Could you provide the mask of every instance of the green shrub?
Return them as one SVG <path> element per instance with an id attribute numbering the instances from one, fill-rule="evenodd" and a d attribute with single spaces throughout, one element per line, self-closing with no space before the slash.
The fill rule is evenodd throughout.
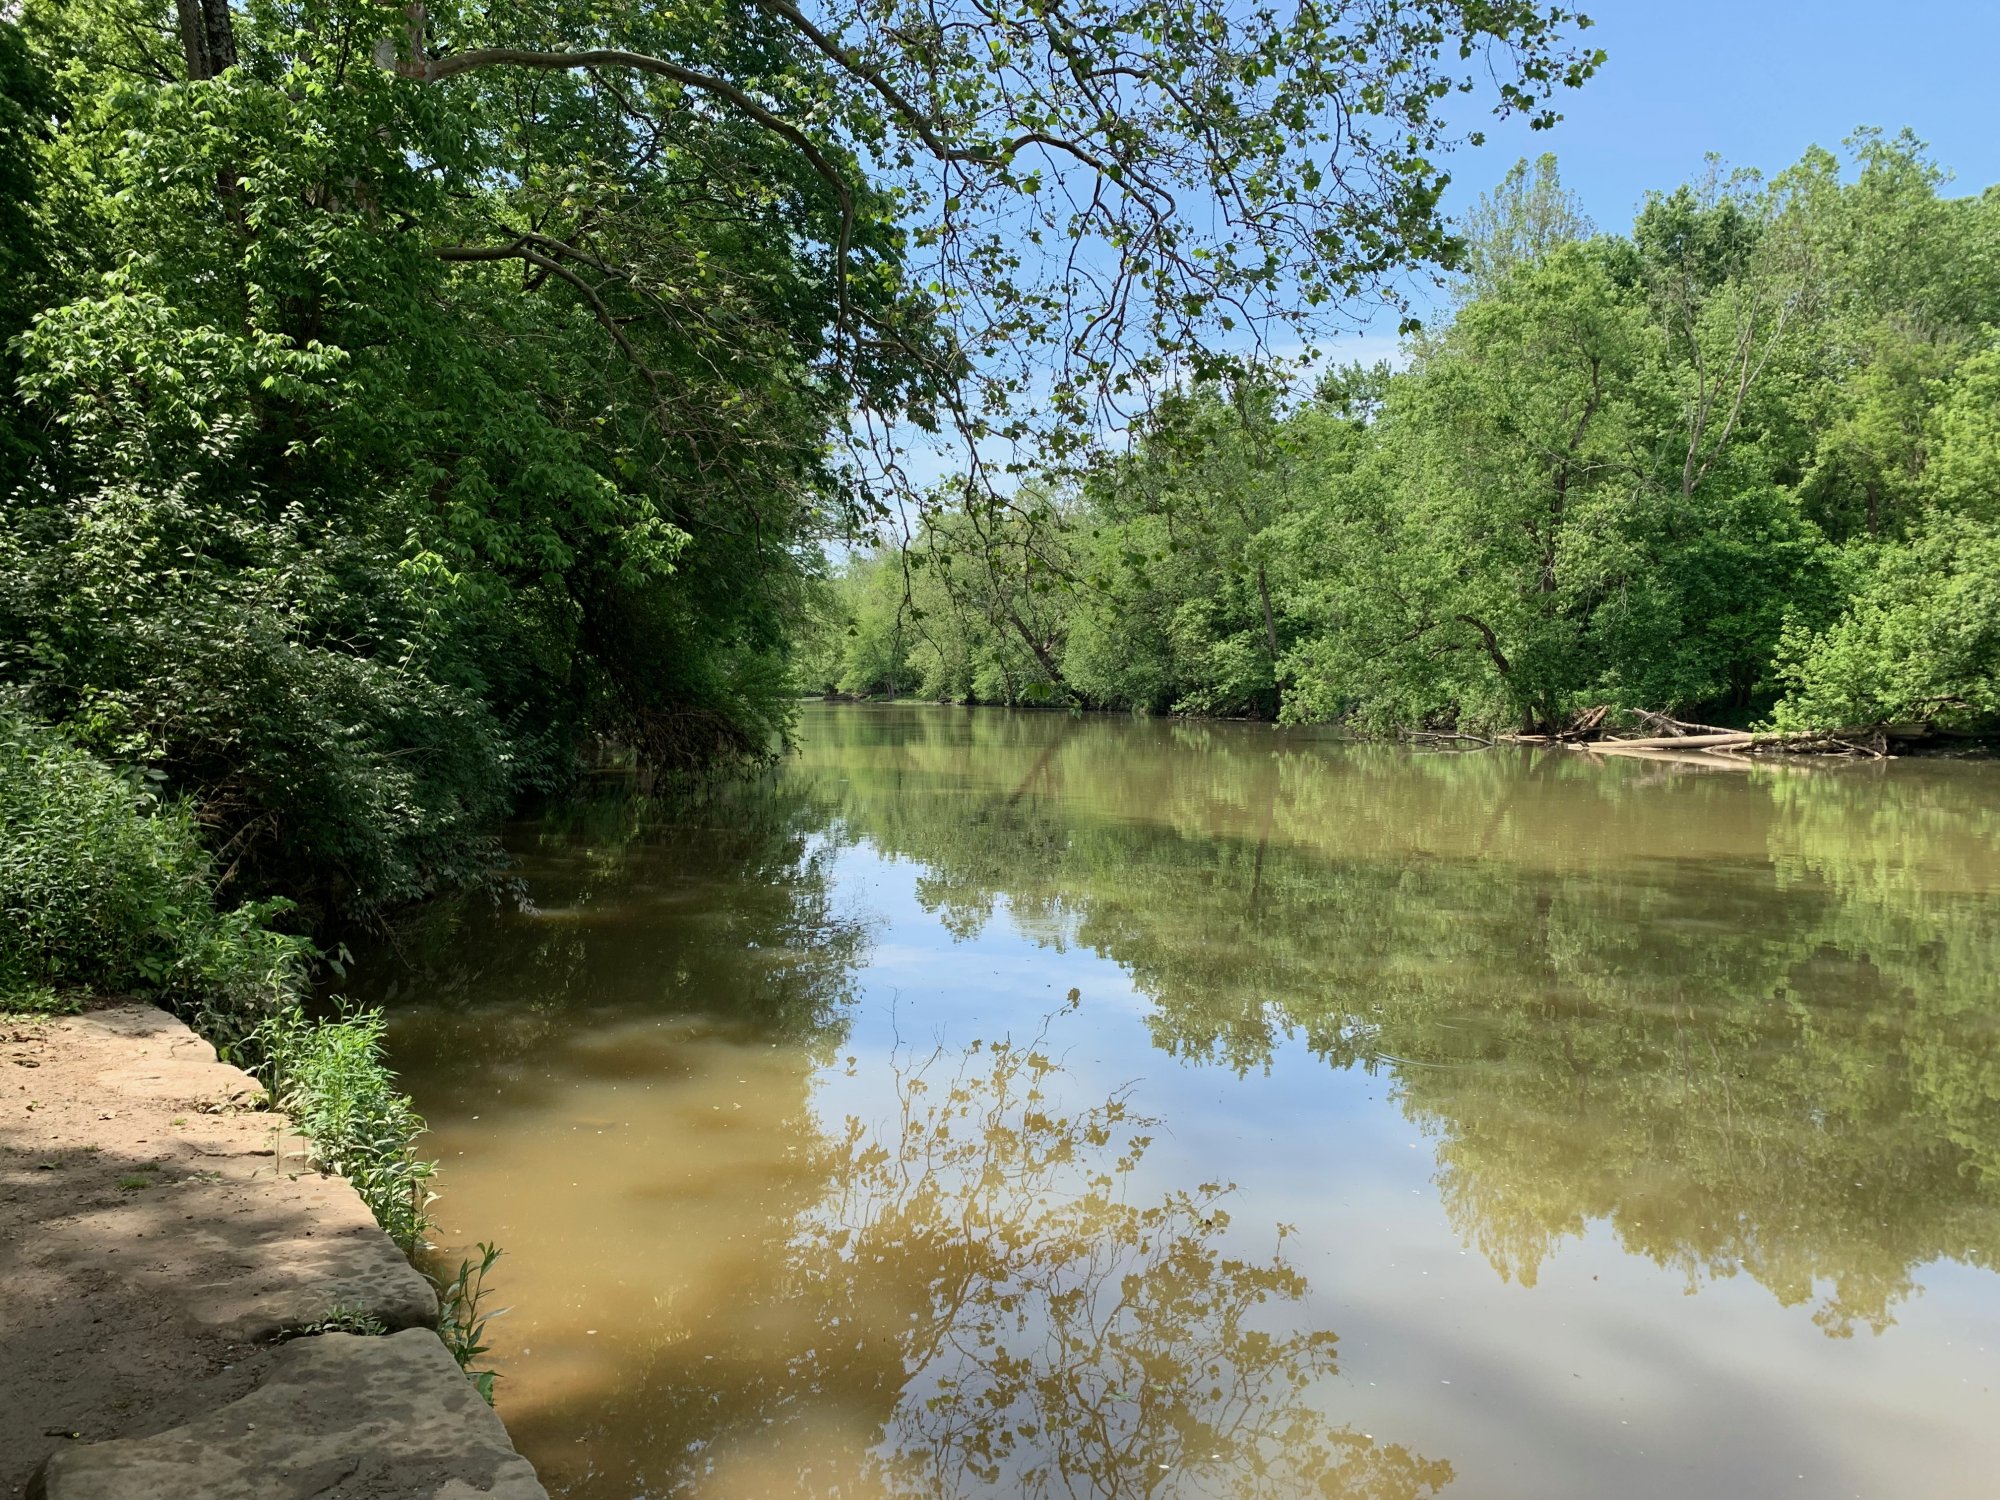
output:
<path id="1" fill-rule="evenodd" d="M 59 506 L 47 499 L 0 508 L 0 677 L 22 684 L 25 706 L 89 752 L 160 768 L 199 804 L 202 832 L 247 892 L 293 897 L 309 910 L 362 910 L 409 901 L 475 880 L 494 860 L 488 827 L 504 813 L 534 736 L 506 738 L 472 689 L 448 679 L 465 673 L 457 655 L 424 638 L 424 614 L 448 605 L 414 571 L 397 566 L 402 533 L 305 502 L 277 511 L 219 479 L 204 489 L 127 482 Z M 217 464 L 241 456 L 225 447 Z"/>
<path id="2" fill-rule="evenodd" d="M 1947 514 L 1932 518 L 1910 541 L 1874 548 L 1846 610 L 1823 631 L 1788 631 L 1779 654 L 1779 671 L 1789 690 L 1773 716 L 1782 729 L 1834 729 L 1923 719 L 1955 730 L 1988 731 L 2000 722 L 2000 528 Z"/>
<path id="3" fill-rule="evenodd" d="M 185 805 L 162 800 L 144 775 L 120 773 L 8 707 L 0 707 L 0 981 L 0 993 L 24 996 L 76 990 L 141 993 L 163 1000 L 212 1035 L 237 1035 L 278 1004 L 298 984 L 311 945 L 267 926 L 279 903 L 254 903 L 219 912 L 211 896 L 212 865 Z"/>
<path id="4" fill-rule="evenodd" d="M 406 1253 L 415 1254 L 428 1226 L 429 1184 L 437 1165 L 414 1154 L 413 1143 L 426 1126 L 383 1061 L 383 1016 L 379 1010 L 352 1010 L 326 1020 L 313 1021 L 296 1002 L 262 1023 L 248 1042 L 249 1057 L 279 1107 L 310 1142 L 312 1163 L 349 1179 L 382 1227 Z"/>
<path id="5" fill-rule="evenodd" d="M 385 1231 L 413 1258 L 423 1244 L 434 1164 L 413 1151 L 425 1124 L 384 1063 L 382 1012 L 356 1009 L 321 1021 L 307 1016 L 299 1000 L 312 945 L 266 925 L 281 903 L 254 903 L 218 912 L 212 898 L 213 867 L 185 804 L 162 799 L 146 774 L 121 772 L 88 755 L 54 731 L 0 705 L 0 1010 L 60 1012 L 86 992 L 140 992 L 168 1002 L 233 1059 L 251 1066 L 309 1144 L 312 1163 L 349 1179 Z M 464 1364 L 479 1354 L 481 1280 L 496 1253 L 485 1247 L 486 1260 L 439 1284 L 446 1303 L 441 1331 Z M 471 1372 L 490 1401 L 491 1372 Z M 135 1178 L 120 1185 L 132 1191 L 149 1185 Z"/>

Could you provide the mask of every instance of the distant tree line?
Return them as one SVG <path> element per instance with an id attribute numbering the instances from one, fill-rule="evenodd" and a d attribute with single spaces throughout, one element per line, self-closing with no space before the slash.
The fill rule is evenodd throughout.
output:
<path id="1" fill-rule="evenodd" d="M 1553 158 L 1521 163 L 1472 216 L 1456 304 L 1438 327 L 1409 339 L 1405 367 L 1345 368 L 1307 384 L 1272 373 L 1184 385 L 1149 414 L 1126 455 L 1075 486 L 1023 490 L 1004 508 L 940 503 L 899 543 L 849 557 L 823 601 L 814 685 L 857 693 L 1345 722 L 1367 730 L 1553 731 L 1594 705 L 1799 729 L 1915 722 L 1969 732 L 2000 727 L 2000 189 L 1958 197 L 1916 140 L 1862 131 L 1842 159 L 1819 149 L 1773 179 L 1713 169 L 1702 181 L 1649 196 L 1628 235 L 1598 233 L 1560 184 Z"/>

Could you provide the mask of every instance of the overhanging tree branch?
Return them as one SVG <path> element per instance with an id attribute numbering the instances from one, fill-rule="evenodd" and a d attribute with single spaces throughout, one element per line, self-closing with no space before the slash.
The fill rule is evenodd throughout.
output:
<path id="1" fill-rule="evenodd" d="M 477 48 L 436 59 L 423 48 L 420 21 L 414 20 L 410 28 L 411 56 L 400 55 L 393 40 L 385 39 L 376 46 L 376 62 L 399 76 L 431 84 L 482 68 L 511 67 L 567 72 L 603 68 L 628 68 L 662 77 L 725 103 L 759 127 L 791 144 L 833 192 L 841 218 L 834 262 L 840 324 L 844 329 L 850 321 L 847 265 L 853 242 L 855 211 L 853 192 L 845 177 L 827 153 L 809 135 L 731 82 L 655 56 L 618 49 L 588 49 L 570 52 L 550 52 L 504 47 Z"/>
<path id="2" fill-rule="evenodd" d="M 872 89 L 939 161 L 1002 165 L 1000 156 L 950 145 L 936 131 L 928 115 L 887 79 L 881 70 L 825 32 L 787 0 L 755 0 L 759 7 L 793 27 L 821 54 Z"/>
<path id="3" fill-rule="evenodd" d="M 557 260 L 520 241 L 498 246 L 439 246 L 434 252 L 439 259 L 449 262 L 472 263 L 519 260 L 561 279 L 578 291 L 590 305 L 597 320 L 615 342 L 627 360 L 646 380 L 657 398 L 661 396 L 660 377 L 645 362 L 595 288 Z"/>

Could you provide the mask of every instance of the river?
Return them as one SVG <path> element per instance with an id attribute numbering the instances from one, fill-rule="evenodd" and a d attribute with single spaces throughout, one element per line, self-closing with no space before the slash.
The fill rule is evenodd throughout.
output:
<path id="1" fill-rule="evenodd" d="M 1988 763 L 1780 764 L 1727 772 L 1545 752 L 1420 753 L 1291 730 L 980 710 L 812 705 L 780 770 L 669 809 L 608 791 L 508 831 L 517 888 L 439 907 L 359 966 L 357 993 L 390 1006 L 392 1058 L 432 1127 L 445 1244 L 496 1239 L 498 1408 L 554 1494 L 587 1497 L 1294 1497 L 1503 1500 L 1992 1496 L 2000 1462 L 2000 768 Z"/>

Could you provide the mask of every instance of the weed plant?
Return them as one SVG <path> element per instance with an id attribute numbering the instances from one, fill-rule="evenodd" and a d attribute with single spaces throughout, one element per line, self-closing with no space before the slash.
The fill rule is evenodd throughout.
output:
<path id="1" fill-rule="evenodd" d="M 489 1293 L 484 1281 L 502 1252 L 489 1242 L 479 1243 L 480 1260 L 462 1259 L 455 1274 L 448 1279 L 434 1272 L 429 1273 L 439 1293 L 441 1312 L 439 1330 L 444 1343 L 483 1399 L 491 1406 L 496 1372 L 474 1369 L 472 1364 L 490 1348 L 483 1341 L 487 1324 L 507 1310 L 483 1311 L 483 1301 Z"/>
<path id="2" fill-rule="evenodd" d="M 413 1146 L 426 1127 L 407 1096 L 399 1092 L 383 1057 L 384 1016 L 379 1009 L 349 1009 L 330 1019 L 314 1020 L 295 1002 L 262 1023 L 244 1045 L 274 1100 L 311 1144 L 311 1161 L 350 1180 L 382 1227 L 425 1274 L 439 1294 L 439 1336 L 483 1399 L 492 1405 L 496 1372 L 472 1367 L 489 1349 L 483 1340 L 487 1322 L 505 1310 L 485 1311 L 486 1278 L 502 1252 L 482 1241 L 479 1260 L 463 1260 L 450 1277 L 424 1257 L 436 1163 L 420 1156 Z"/>
<path id="3" fill-rule="evenodd" d="M 82 1007 L 77 992 L 60 990 L 46 984 L 24 983 L 17 980 L 0 984 L 0 1015 L 54 1016 L 78 1013 Z"/>
<path id="4" fill-rule="evenodd" d="M 383 1054 L 384 1019 L 380 1010 L 352 1009 L 326 1020 L 310 1019 L 294 1001 L 258 1026 L 244 1047 L 275 1101 L 310 1143 L 313 1164 L 349 1179 L 383 1228 L 407 1254 L 414 1256 L 423 1243 L 436 1163 L 418 1156 L 413 1145 L 426 1127 L 407 1096 L 398 1091 Z"/>
<path id="5" fill-rule="evenodd" d="M 298 1338 L 311 1337 L 329 1333 L 342 1333 L 361 1336 L 385 1336 L 389 1329 L 379 1318 L 336 1301 L 320 1319 L 297 1327 L 281 1331 L 276 1342 L 288 1342 Z"/>

